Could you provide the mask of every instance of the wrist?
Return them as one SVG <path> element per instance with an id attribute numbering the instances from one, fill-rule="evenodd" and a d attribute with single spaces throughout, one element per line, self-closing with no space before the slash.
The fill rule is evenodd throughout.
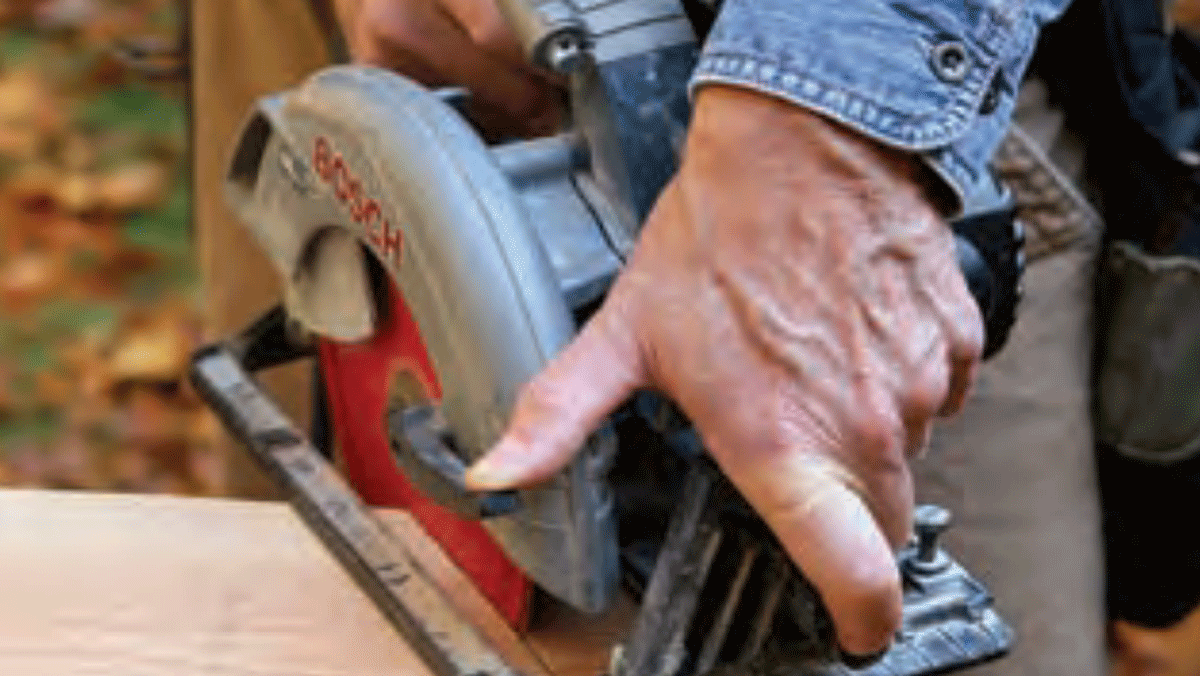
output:
<path id="1" fill-rule="evenodd" d="M 918 154 L 886 145 L 810 109 L 754 89 L 712 83 L 698 88 L 684 161 L 683 174 L 698 172 L 720 176 L 724 185 L 741 180 L 766 181 L 782 174 L 809 180 L 845 181 L 871 193 L 873 197 L 899 198 L 919 209 L 927 208 L 944 217 L 955 209 L 954 194 Z"/>

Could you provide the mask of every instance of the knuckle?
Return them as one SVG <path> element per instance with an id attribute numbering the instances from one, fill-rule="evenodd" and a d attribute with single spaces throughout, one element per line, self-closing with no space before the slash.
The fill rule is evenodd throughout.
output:
<path id="1" fill-rule="evenodd" d="M 401 8 L 390 8 L 380 3 L 367 3 L 361 10 L 356 18 L 356 24 L 360 29 L 364 29 L 374 36 L 387 32 L 387 28 L 396 23 L 398 18 L 401 14 Z"/>
<path id="2" fill-rule="evenodd" d="M 426 31 L 428 20 L 419 13 L 414 3 L 378 3 L 365 9 L 360 22 L 369 37 L 376 45 L 394 48 L 409 47 L 420 43 L 422 34 Z"/>
<path id="3" fill-rule="evenodd" d="M 905 396 L 905 407 L 912 422 L 918 424 L 932 417 L 939 408 L 945 397 L 946 389 L 922 385 L 909 389 Z"/>
<path id="4" fill-rule="evenodd" d="M 913 421 L 918 423 L 931 419 L 942 406 L 949 393 L 949 377 L 944 363 L 923 368 L 921 372 L 906 389 L 902 396 L 902 401 L 909 418 Z"/>
<path id="5" fill-rule="evenodd" d="M 561 408 L 563 403 L 560 389 L 552 379 L 543 375 L 532 380 L 524 385 L 521 389 L 519 399 L 521 408 L 538 415 L 547 414 L 553 414 Z"/>
<path id="6" fill-rule="evenodd" d="M 564 378 L 562 373 L 552 368 L 540 374 L 521 389 L 516 419 L 519 423 L 519 434 L 528 434 L 530 444 L 535 442 L 555 447 L 568 446 L 576 444 L 581 433 L 577 426 L 565 423 L 576 419 L 579 406 L 578 392 L 573 394 L 569 377 Z"/>
<path id="7" fill-rule="evenodd" d="M 471 22 L 467 29 L 468 35 L 474 43 L 490 50 L 500 51 L 509 47 L 512 42 L 511 33 L 507 24 L 501 16 L 489 13 L 488 15 L 482 16 Z"/>
<path id="8" fill-rule="evenodd" d="M 902 445 L 901 441 L 904 437 L 904 427 L 902 419 L 892 407 L 870 406 L 861 410 L 851 422 L 850 432 L 856 443 L 855 445 L 870 457 L 878 459 L 890 458 L 899 452 Z"/>
<path id="9" fill-rule="evenodd" d="M 370 27 L 370 39 L 377 48 L 384 52 L 397 52 L 402 50 L 406 52 L 418 43 L 419 29 L 410 22 L 405 22 L 389 25 L 382 25 L 376 24 Z"/>
<path id="10" fill-rule="evenodd" d="M 378 27 L 385 27 L 404 23 L 405 19 L 410 16 L 412 7 L 411 3 L 377 2 L 366 2 L 361 8 L 359 15 L 359 25 L 368 25 Z"/>
<path id="11" fill-rule="evenodd" d="M 561 419 L 564 412 L 554 399 L 537 390 L 527 388 L 522 390 L 520 398 L 509 425 L 508 435 L 520 444 L 529 447 L 547 447 L 556 448 L 565 442 L 561 437 L 563 433 L 553 422 Z"/>
<path id="12" fill-rule="evenodd" d="M 957 318 L 957 326 L 954 332 L 955 339 L 950 347 L 952 360 L 956 362 L 973 363 L 981 359 L 986 340 L 984 320 L 973 303 L 967 312 L 961 313 Z"/>

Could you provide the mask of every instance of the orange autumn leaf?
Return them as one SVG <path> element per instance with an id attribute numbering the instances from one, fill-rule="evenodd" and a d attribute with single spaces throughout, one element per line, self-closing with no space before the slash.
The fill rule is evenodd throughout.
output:
<path id="1" fill-rule="evenodd" d="M 39 370 L 34 376 L 36 403 L 42 406 L 49 406 L 62 407 L 72 401 L 77 395 L 75 384 L 63 373 L 50 370 Z"/>
<path id="2" fill-rule="evenodd" d="M 167 192 L 170 177 L 166 166 L 162 162 L 142 161 L 125 165 L 96 178 L 95 197 L 99 208 L 112 212 L 120 213 L 148 207 L 161 203 Z"/>
<path id="3" fill-rule="evenodd" d="M 32 303 L 51 294 L 66 285 L 66 271 L 62 261 L 58 258 L 37 252 L 26 252 L 0 263 L 0 305 L 11 311 L 27 309 Z"/>
<path id="4" fill-rule="evenodd" d="M 188 431 L 188 415 L 178 410 L 167 396 L 146 385 L 134 385 L 118 409 L 119 426 L 118 431 L 120 443 L 139 446 L 145 451 L 153 452 L 155 448 L 186 440 Z"/>
<path id="5" fill-rule="evenodd" d="M 142 332 L 129 338 L 117 348 L 110 361 L 110 370 L 114 380 L 171 380 L 177 378 L 185 365 L 187 355 L 186 346 L 175 331 L 168 328 L 164 330 L 153 330 Z"/>
<path id="6" fill-rule="evenodd" d="M 154 219 L 177 180 L 187 141 L 182 134 L 163 136 L 166 127 L 135 101 L 183 97 L 184 79 L 147 79 L 147 71 L 122 56 L 121 47 L 176 60 L 178 0 L 0 0 L 0 38 L 12 38 L 0 67 L 0 311 L 13 320 L 6 344 L 0 345 L 0 424 L 13 440 L 0 456 L 0 484 L 216 494 L 223 490 L 224 447 L 217 423 L 181 382 L 186 359 L 198 339 L 199 316 L 190 281 L 189 261 L 151 237 L 130 241 L 130 215 Z M 178 207 L 162 233 L 170 238 L 181 219 Z"/>
<path id="7" fill-rule="evenodd" d="M 110 256 L 98 262 L 94 268 L 85 274 L 79 275 L 75 281 L 81 294 L 91 299 L 117 299 L 123 295 L 130 281 L 140 275 L 158 268 L 161 262 L 160 257 L 152 251 L 131 247 L 124 247 L 119 249 Z"/>
<path id="8" fill-rule="evenodd" d="M 11 364 L 4 360 L 0 360 L 0 420 L 8 412 L 12 410 L 16 404 L 16 398 L 11 388 L 15 377 L 15 373 Z"/>
<path id="9" fill-rule="evenodd" d="M 33 159 L 41 148 L 41 144 L 54 134 L 58 134 L 65 128 L 67 119 L 63 101 L 53 91 L 42 75 L 32 68 L 22 67 L 0 73 L 0 153 L 19 159 Z"/>

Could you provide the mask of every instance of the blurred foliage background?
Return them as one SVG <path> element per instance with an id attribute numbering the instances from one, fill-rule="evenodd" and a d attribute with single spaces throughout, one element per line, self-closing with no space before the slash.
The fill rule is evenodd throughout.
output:
<path id="1" fill-rule="evenodd" d="M 187 73 L 181 35 L 185 13 L 173 0 L 0 0 L 0 485 L 211 494 L 222 494 L 225 483 L 218 457 L 217 426 L 187 386 L 183 373 L 188 355 L 200 337 L 196 268 L 190 247 L 186 103 Z"/>

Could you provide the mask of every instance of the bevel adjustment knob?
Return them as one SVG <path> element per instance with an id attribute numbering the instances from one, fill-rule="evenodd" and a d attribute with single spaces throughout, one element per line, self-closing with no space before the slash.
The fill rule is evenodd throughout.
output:
<path id="1" fill-rule="evenodd" d="M 950 510 L 937 505 L 926 504 L 917 506 L 914 512 L 914 528 L 917 539 L 917 560 L 923 563 L 933 563 L 937 555 L 938 549 L 938 541 L 942 533 L 948 529 L 952 521 Z"/>

